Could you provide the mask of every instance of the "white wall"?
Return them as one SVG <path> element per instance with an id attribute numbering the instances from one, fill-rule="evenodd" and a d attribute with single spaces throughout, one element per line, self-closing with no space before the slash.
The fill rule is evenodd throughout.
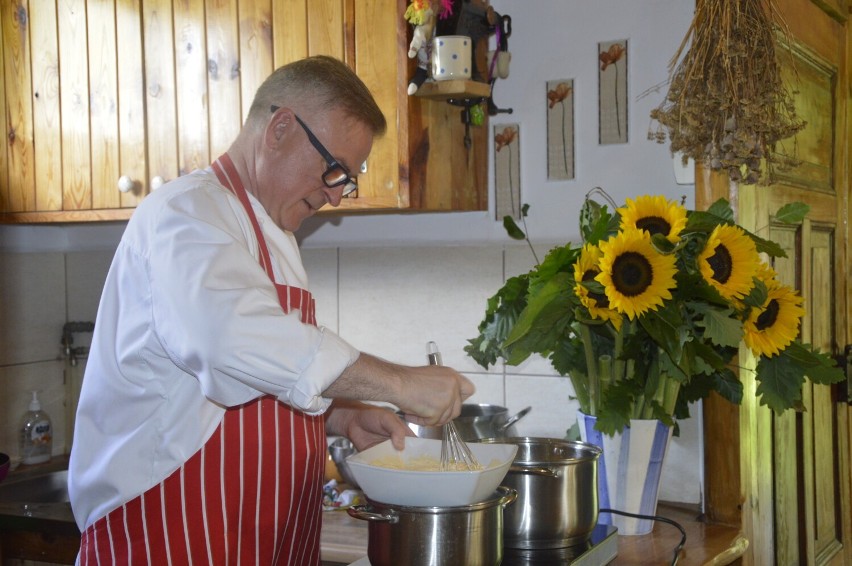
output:
<path id="1" fill-rule="evenodd" d="M 595 185 L 605 188 L 617 202 L 642 193 L 664 194 L 672 198 L 687 196 L 687 206 L 692 206 L 694 186 L 676 186 L 668 148 L 647 139 L 650 110 L 661 102 L 665 88 L 640 98 L 641 94 L 665 82 L 669 61 L 689 26 L 695 2 L 686 0 L 490 0 L 497 12 L 513 17 L 509 46 L 512 56 L 510 77 L 496 83 L 494 97 L 499 107 L 512 107 L 514 114 L 492 117 L 492 124 L 520 123 L 522 201 L 530 204 L 529 234 L 543 250 L 553 243 L 577 239 L 577 214 L 584 196 Z M 577 409 L 567 399 L 566 379 L 554 376 L 547 364 L 533 362 L 522 368 L 498 368 L 499 388 L 494 390 L 493 369 L 486 373 L 458 355 L 464 337 L 472 337 L 485 301 L 506 277 L 529 269 L 526 249 L 513 249 L 500 223 L 494 220 L 493 201 L 488 212 L 327 216 L 308 220 L 300 233 L 311 278 L 325 290 L 328 317 L 340 321 L 347 309 L 341 303 L 350 289 L 402 289 L 383 298 L 398 313 L 410 313 L 405 325 L 414 327 L 428 313 L 430 286 L 417 286 L 416 294 L 404 292 L 418 266 L 429 274 L 429 263 L 452 257 L 459 267 L 488 256 L 498 263 L 466 285 L 466 316 L 454 319 L 451 344 L 458 363 L 482 387 L 483 402 L 503 402 L 518 411 L 531 391 L 543 406 L 529 415 L 525 432 L 559 434 Z M 125 224 L 121 223 L 36 226 L 0 226 L 0 252 L 24 253 L 40 264 L 46 258 L 63 269 L 87 258 L 87 252 L 100 260 L 115 247 Z M 629 43 L 629 143 L 601 146 L 597 143 L 597 42 L 627 39 Z M 545 122 L 546 114 L 545 84 L 549 79 L 574 79 L 575 95 L 576 179 L 564 182 L 548 182 L 546 172 Z M 661 498 L 692 502 L 699 501 L 701 445 L 697 419 L 684 424 L 684 437 L 677 439 L 667 460 L 668 473 Z M 359 347 L 378 347 L 378 354 L 417 364 L 420 358 L 411 359 L 420 345 L 405 344 L 402 350 L 377 342 L 364 327 L 341 325 L 340 332 Z M 106 272 L 100 269 L 89 274 L 77 273 L 77 286 L 100 286 Z M 395 270 L 369 250 L 379 246 L 416 250 L 382 250 L 402 262 Z M 7 281 L 6 288 L 25 294 L 42 287 Z M 347 258 L 370 258 L 371 269 L 352 269 Z M 2 325 L 9 332 L 34 321 L 10 321 L 5 316 Z M 19 359 L 5 368 L 8 374 L 24 375 Z M 31 363 L 56 360 L 52 345 L 48 353 Z M 5 409 L 17 410 L 23 401 L 9 399 Z M 74 308 L 74 294 L 67 289 L 69 314 Z M 61 325 L 45 339 L 52 343 L 58 339 Z M 541 420 L 548 411 L 559 414 L 551 423 Z M 40 252 L 64 252 L 63 257 L 43 256 Z M 493 190 L 493 167 L 489 164 L 489 182 Z M 90 311 L 65 320 L 95 315 Z M 6 389 L 25 393 L 25 386 Z M 408 329 L 413 341 L 422 337 Z M 455 307 L 437 314 L 459 312 Z M 0 359 L 0 370 L 10 362 Z M 357 293 L 346 300 L 362 299 Z M 356 248 L 345 254 L 340 248 Z M 470 245 L 481 246 L 481 254 Z"/>

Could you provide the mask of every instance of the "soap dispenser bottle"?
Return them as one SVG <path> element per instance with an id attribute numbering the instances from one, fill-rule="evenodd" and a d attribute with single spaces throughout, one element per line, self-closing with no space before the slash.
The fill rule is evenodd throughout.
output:
<path id="1" fill-rule="evenodd" d="M 42 409 L 36 391 L 32 391 L 32 399 L 29 404 L 28 410 L 22 418 L 19 430 L 19 451 L 22 464 L 36 464 L 49 461 L 52 453 L 52 426 L 49 416 Z"/>

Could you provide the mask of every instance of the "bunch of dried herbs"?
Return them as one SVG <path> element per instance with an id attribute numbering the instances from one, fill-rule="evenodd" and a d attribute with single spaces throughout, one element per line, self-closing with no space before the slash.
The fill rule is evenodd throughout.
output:
<path id="1" fill-rule="evenodd" d="M 657 129 L 649 132 L 649 138 L 664 144 L 668 136 L 671 151 L 696 160 L 713 170 L 726 170 L 731 180 L 752 184 L 766 179 L 761 173 L 762 159 L 775 168 L 793 165 L 792 160 L 774 152 L 777 143 L 792 136 L 804 127 L 805 122 L 797 117 L 792 94 L 784 83 L 778 52 L 778 40 L 786 26 L 773 0 L 698 0 L 692 24 L 670 64 L 669 90 L 662 104 L 651 112 L 651 118 L 658 123 Z"/>

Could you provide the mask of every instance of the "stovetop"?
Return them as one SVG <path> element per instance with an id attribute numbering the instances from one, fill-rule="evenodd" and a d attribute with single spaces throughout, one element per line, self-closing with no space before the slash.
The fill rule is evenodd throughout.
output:
<path id="1" fill-rule="evenodd" d="M 501 566 L 603 566 L 612 561 L 617 555 L 617 529 L 610 525 L 597 524 L 588 541 L 580 545 L 570 547 L 551 549 L 518 549 L 504 548 L 504 558 Z"/>
<path id="2" fill-rule="evenodd" d="M 501 566 L 603 566 L 610 563 L 617 556 L 617 529 L 610 525 L 599 524 L 594 529 L 589 539 L 586 543 L 572 547 L 553 549 L 541 549 L 533 550 L 504 548 L 504 558 Z M 370 566 L 369 558 L 365 557 L 349 565 L 352 566 Z"/>

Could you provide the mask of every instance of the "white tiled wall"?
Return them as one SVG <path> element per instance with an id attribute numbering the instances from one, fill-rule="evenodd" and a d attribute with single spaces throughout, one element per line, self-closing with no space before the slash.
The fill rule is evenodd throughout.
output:
<path id="1" fill-rule="evenodd" d="M 527 271 L 536 261 L 530 249 L 522 245 L 500 246 L 467 246 L 373 247 L 304 249 L 303 258 L 317 303 L 317 319 L 360 349 L 395 362 L 414 365 L 426 364 L 426 342 L 437 341 L 445 364 L 464 372 L 478 388 L 471 402 L 504 405 L 513 414 L 530 405 L 533 410 L 516 424 L 519 435 L 562 437 L 574 422 L 577 408 L 569 379 L 556 375 L 544 359 L 531 359 L 517 367 L 479 367 L 463 350 L 484 315 L 486 301 L 507 277 Z M 0 254 L 0 308 L 0 451 L 16 454 L 16 423 L 27 406 L 29 389 L 41 389 L 44 406 L 52 418 L 56 431 L 54 451 L 61 454 L 70 438 L 71 418 L 81 366 L 73 368 L 63 360 L 60 342 L 62 326 L 66 321 L 94 320 L 101 288 L 112 256 L 111 251 L 93 252 Z M 681 423 L 682 437 L 673 439 L 661 488 L 661 499 L 696 503 L 700 498 L 700 439 L 699 418 Z M 543 245 L 535 250 L 540 261 L 549 247 Z M 88 344 L 86 335 L 79 335 L 75 345 Z"/>

